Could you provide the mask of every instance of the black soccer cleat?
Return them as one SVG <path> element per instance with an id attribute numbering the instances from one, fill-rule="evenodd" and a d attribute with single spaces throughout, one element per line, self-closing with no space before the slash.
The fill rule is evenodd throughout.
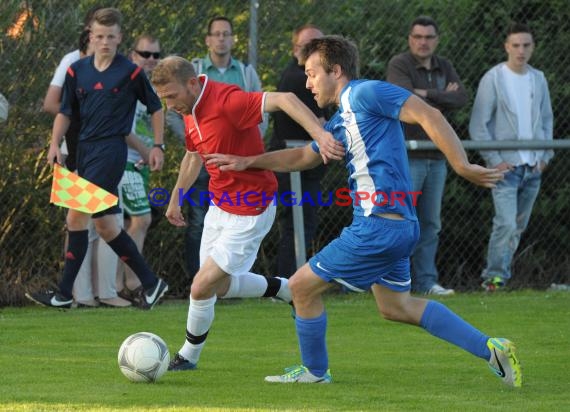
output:
<path id="1" fill-rule="evenodd" d="M 197 368 L 197 365 L 191 362 L 184 358 L 178 353 L 176 353 L 174 357 L 170 362 L 168 368 L 169 371 L 176 371 L 193 370 Z"/>
<path id="2" fill-rule="evenodd" d="M 164 295 L 168 291 L 168 287 L 167 283 L 163 280 L 159 278 L 157 283 L 154 287 L 149 290 L 145 291 L 142 296 L 143 300 L 143 309 L 152 309 L 156 304 Z"/>
<path id="3" fill-rule="evenodd" d="M 44 291 L 42 292 L 30 293 L 26 293 L 25 296 L 30 300 L 40 305 L 48 307 L 57 308 L 71 308 L 74 299 L 67 299 L 63 297 L 60 293 L 53 291 Z"/>

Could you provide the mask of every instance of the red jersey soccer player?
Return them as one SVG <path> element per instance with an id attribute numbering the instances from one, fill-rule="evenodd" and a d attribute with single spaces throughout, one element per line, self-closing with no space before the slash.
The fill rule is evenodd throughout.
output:
<path id="1" fill-rule="evenodd" d="M 276 180 L 272 172 L 257 170 L 223 173 L 213 166 L 206 166 L 210 176 L 209 191 L 213 193 L 213 199 L 205 218 L 200 250 L 200 268 L 192 282 L 185 343 L 170 363 L 169 370 L 187 370 L 195 368 L 214 317 L 214 305 L 218 295 L 222 298 L 249 297 L 277 297 L 290 303 L 291 297 L 286 279 L 274 277 L 268 278 L 250 272 L 262 240 L 273 225 L 276 205 L 262 195 L 275 192 L 277 188 Z M 328 159 L 339 159 L 344 153 L 329 133 L 325 132 L 316 116 L 292 93 L 245 92 L 236 86 L 211 81 L 204 75 L 197 76 L 191 63 L 180 57 L 171 56 L 162 60 L 152 73 L 152 82 L 160 97 L 166 101 L 167 107 L 182 114 L 185 120 L 187 152 L 181 163 L 178 179 L 166 215 L 174 226 L 185 226 L 179 197 L 180 189 L 184 193 L 192 186 L 202 165 L 202 156 L 209 153 L 228 153 L 246 156 L 263 153 L 263 146 L 258 126 L 261 122 L 263 112 L 282 110 L 302 125 L 313 138 L 319 142 Z M 251 193 L 244 202 L 245 192 Z"/>

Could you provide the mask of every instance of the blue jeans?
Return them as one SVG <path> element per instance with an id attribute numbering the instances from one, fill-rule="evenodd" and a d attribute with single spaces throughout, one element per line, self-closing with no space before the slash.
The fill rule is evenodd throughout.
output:
<path id="1" fill-rule="evenodd" d="M 209 175 L 203 166 L 192 188 L 197 189 L 190 194 L 193 203 L 198 206 L 191 205 L 188 201 L 188 206 L 186 206 L 187 214 L 187 225 L 185 235 L 185 259 L 186 271 L 190 278 L 191 283 L 200 266 L 199 254 L 204 223 L 204 219 L 208 209 L 208 204 L 200 205 L 200 193 L 208 191 L 209 179 Z"/>
<path id="2" fill-rule="evenodd" d="M 409 158 L 409 163 L 412 182 L 412 190 L 422 192 L 417 199 L 416 211 L 420 227 L 420 236 L 411 258 L 412 268 L 412 290 L 419 293 L 427 293 L 438 281 L 438 272 L 436 266 L 436 256 L 439 240 L 439 235 L 441 228 L 441 207 L 447 173 L 447 167 L 446 160 L 422 159 Z"/>
<path id="3" fill-rule="evenodd" d="M 514 254 L 518 247 L 521 235 L 528 225 L 533 206 L 539 192 L 541 181 L 541 173 L 531 166 L 524 165 L 515 167 L 513 171 L 506 173 L 503 181 L 498 182 L 496 188 L 492 189 L 492 194 L 495 211 L 495 215 L 493 219 L 493 225 L 488 247 L 487 266 L 482 275 L 483 280 L 499 276 L 505 281 L 511 278 L 511 265 Z"/>

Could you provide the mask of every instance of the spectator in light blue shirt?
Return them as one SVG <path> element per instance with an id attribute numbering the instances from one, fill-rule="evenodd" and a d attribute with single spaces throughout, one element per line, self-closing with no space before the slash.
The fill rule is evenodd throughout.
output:
<path id="1" fill-rule="evenodd" d="M 237 85 L 245 91 L 261 91 L 261 82 L 253 66 L 244 63 L 239 60 L 232 57 L 231 52 L 235 42 L 232 23 L 228 18 L 221 16 L 217 16 L 210 20 L 206 37 L 205 42 L 208 48 L 208 54 L 203 58 L 198 58 L 191 60 L 198 74 L 206 74 L 210 79 L 221 82 Z"/>

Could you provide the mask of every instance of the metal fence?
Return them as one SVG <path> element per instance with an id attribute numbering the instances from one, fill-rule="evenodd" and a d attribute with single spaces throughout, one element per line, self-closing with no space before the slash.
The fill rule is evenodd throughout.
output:
<path id="1" fill-rule="evenodd" d="M 298 0 L 228 0 L 193 2 L 172 0 L 77 1 L 48 0 L 3 0 L 0 5 L 0 90 L 9 100 L 11 108 L 8 122 L 0 125 L 0 305 L 22 303 L 24 288 L 51 285 L 60 276 L 63 236 L 64 210 L 48 205 L 51 171 L 45 164 L 46 149 L 51 129 L 52 117 L 41 112 L 42 100 L 56 65 L 64 54 L 75 49 L 83 16 L 88 8 L 99 3 L 120 8 L 125 18 L 123 52 L 127 52 L 133 38 L 145 31 L 157 35 L 165 52 L 194 57 L 206 54 L 204 42 L 207 20 L 221 13 L 233 19 L 236 42 L 235 55 L 256 65 L 265 90 L 274 90 L 281 72 L 290 57 L 290 38 L 293 28 L 306 23 L 318 24 L 327 33 L 342 34 L 354 40 L 361 51 L 361 77 L 384 79 L 388 58 L 407 49 L 406 37 L 409 23 L 419 14 L 431 15 L 439 23 L 441 34 L 437 53 L 450 59 L 472 97 L 483 72 L 505 58 L 503 47 L 504 29 L 513 20 L 526 22 L 534 29 L 537 45 L 531 64 L 544 71 L 549 83 L 555 117 L 555 136 L 562 139 L 568 136 L 570 115 L 566 109 L 570 104 L 570 13 L 566 1 L 474 0 L 390 1 Z M 512 287 L 546 287 L 552 282 L 568 282 L 570 271 L 569 245 L 570 187 L 570 151 L 560 149 L 544 176 L 542 189 L 515 259 Z M 475 290 L 484 264 L 492 217 L 490 192 L 472 186 L 451 173 L 447 182 L 442 215 L 443 223 L 438 259 L 442 283 L 460 290 Z M 144 252 L 154 269 L 172 284 L 174 296 L 187 295 L 188 276 L 183 269 L 183 232 L 170 226 L 163 218 L 149 233 Z M 317 250 L 334 237 L 351 219 L 351 209 L 331 206 L 320 208 L 320 226 L 315 246 Z M 151 186 L 173 187 L 183 146 L 168 135 L 167 169 L 152 176 Z M 264 243 L 254 270 L 272 275 L 278 236 L 276 225 Z M 332 164 L 322 182 L 325 192 L 345 185 L 345 173 L 342 164 Z M 467 127 L 471 109 L 470 105 L 451 116 L 450 121 L 462 139 L 468 139 Z M 480 161 L 476 151 L 468 151 L 473 161 Z"/>

